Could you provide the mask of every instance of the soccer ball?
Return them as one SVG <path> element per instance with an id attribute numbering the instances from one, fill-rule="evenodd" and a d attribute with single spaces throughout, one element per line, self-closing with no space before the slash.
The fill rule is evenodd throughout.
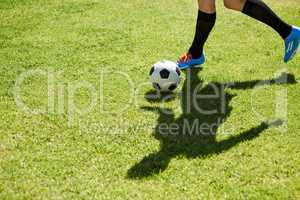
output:
<path id="1" fill-rule="evenodd" d="M 170 92 L 176 89 L 179 84 L 180 80 L 180 74 L 181 74 L 180 70 L 178 66 L 175 62 L 169 61 L 159 61 L 153 65 L 150 71 L 150 81 L 155 89 L 158 91 L 163 92 Z"/>

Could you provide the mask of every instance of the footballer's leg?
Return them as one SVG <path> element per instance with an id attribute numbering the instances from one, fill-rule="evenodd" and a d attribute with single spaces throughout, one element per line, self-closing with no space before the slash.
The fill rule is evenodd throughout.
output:
<path id="1" fill-rule="evenodd" d="M 216 15 L 215 0 L 198 0 L 198 14 L 194 39 L 192 44 L 188 52 L 182 55 L 178 61 L 178 65 L 181 69 L 185 69 L 192 66 L 202 65 L 205 61 L 205 57 L 203 52 L 203 48 L 206 41 L 215 23 L 216 19 Z"/>
<path id="2" fill-rule="evenodd" d="M 224 4 L 227 8 L 243 12 L 243 13 L 268 25 L 274 29 L 281 37 L 285 43 L 285 52 L 284 61 L 287 62 L 293 58 L 297 51 L 299 46 L 300 40 L 300 28 L 293 26 L 289 25 L 276 15 L 263 1 L 259 0 L 224 0 Z"/>

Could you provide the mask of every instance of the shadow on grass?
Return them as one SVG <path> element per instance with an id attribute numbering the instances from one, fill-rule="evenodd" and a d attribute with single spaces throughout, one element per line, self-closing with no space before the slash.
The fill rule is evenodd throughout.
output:
<path id="1" fill-rule="evenodd" d="M 160 101 L 168 102 L 174 100 L 178 95 L 178 94 L 171 92 L 169 92 L 161 93 L 155 90 L 151 90 L 147 92 L 144 96 L 144 98 L 149 102 L 153 102 L 151 103 L 158 102 L 162 102 Z"/>
<path id="2" fill-rule="evenodd" d="M 202 80 L 197 75 L 201 69 L 194 69 L 187 72 L 187 76 L 183 86 L 181 103 L 182 113 L 179 118 L 175 118 L 174 112 L 169 109 L 162 109 L 155 107 L 142 107 L 143 110 L 157 112 L 159 115 L 157 124 L 153 134 L 155 138 L 160 141 L 160 150 L 144 157 L 143 159 L 128 170 L 127 177 L 136 179 L 148 177 L 163 172 L 168 166 L 171 159 L 177 156 L 182 155 L 188 158 L 205 157 L 211 154 L 218 154 L 228 150 L 238 144 L 247 141 L 252 140 L 259 136 L 264 130 L 271 126 L 280 126 L 283 122 L 279 120 L 269 123 L 263 122 L 259 125 L 237 135 L 233 135 L 226 139 L 221 141 L 216 141 L 216 133 L 218 129 L 229 116 L 232 110 L 230 102 L 234 96 L 225 91 L 225 88 L 238 89 L 251 89 L 258 85 L 283 84 L 290 84 L 297 83 L 293 75 L 284 73 L 275 79 L 265 80 L 259 80 L 243 82 L 235 82 L 223 84 L 215 82 L 204 85 Z M 145 97 L 148 101 L 149 93 L 148 92 Z"/>

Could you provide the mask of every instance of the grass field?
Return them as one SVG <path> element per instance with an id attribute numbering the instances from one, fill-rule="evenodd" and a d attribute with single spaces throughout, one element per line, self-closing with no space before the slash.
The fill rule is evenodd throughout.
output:
<path id="1" fill-rule="evenodd" d="M 196 1 L 167 0 L 163 1 L 127 0 L 0 0 L 0 195 L 0 199 L 256 199 L 300 199 L 300 132 L 299 113 L 300 87 L 298 83 L 300 78 L 300 55 L 287 65 L 283 63 L 283 43 L 274 31 L 242 14 L 224 9 L 219 0 L 217 22 L 206 46 L 207 61 L 203 68 L 184 73 L 180 87 L 168 101 L 163 104 L 157 99 L 149 99 L 152 89 L 148 82 L 149 69 L 156 61 L 164 59 L 176 60 L 178 56 L 188 48 L 193 38 L 196 14 Z M 213 130 L 217 135 L 207 135 L 159 134 L 160 125 L 179 124 L 181 133 L 185 123 L 192 125 L 193 121 L 214 126 Z M 287 22 L 300 26 L 300 0 L 265 0 Z M 194 104 L 188 108 L 187 98 L 193 97 L 193 89 L 200 84 L 204 85 L 199 94 L 212 94 L 212 83 L 224 98 L 196 99 L 196 104 L 206 109 L 225 108 L 212 115 L 199 114 Z M 267 126 L 266 120 L 283 120 L 282 126 Z"/>

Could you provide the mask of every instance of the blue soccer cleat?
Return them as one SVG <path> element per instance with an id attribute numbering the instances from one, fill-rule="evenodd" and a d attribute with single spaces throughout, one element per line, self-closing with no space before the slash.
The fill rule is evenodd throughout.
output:
<path id="1" fill-rule="evenodd" d="M 192 67 L 198 67 L 198 65 L 201 65 L 205 63 L 205 56 L 203 52 L 202 56 L 196 59 L 191 57 L 193 56 L 189 53 L 186 53 L 182 55 L 177 63 L 179 68 L 182 69 L 186 69 Z"/>
<path id="2" fill-rule="evenodd" d="M 300 28 L 295 26 L 292 26 L 292 31 L 289 36 L 285 39 L 285 51 L 284 62 L 286 63 L 292 59 L 295 55 L 297 52 L 299 46 L 300 40 Z"/>

